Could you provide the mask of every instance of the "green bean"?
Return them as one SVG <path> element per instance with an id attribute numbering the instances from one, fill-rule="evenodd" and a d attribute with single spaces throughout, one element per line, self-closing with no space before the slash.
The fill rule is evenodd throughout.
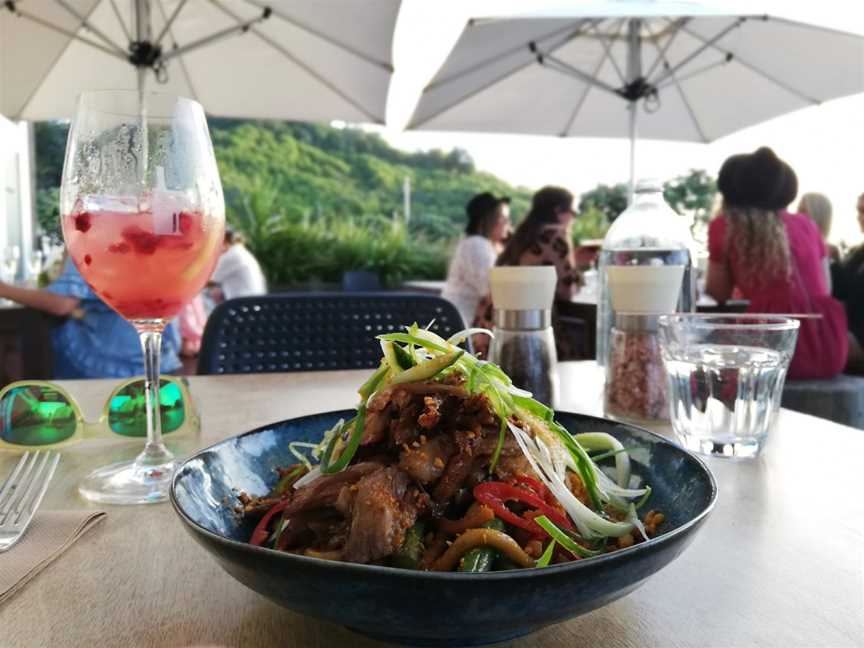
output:
<path id="1" fill-rule="evenodd" d="M 424 526 L 422 522 L 417 522 L 406 531 L 405 539 L 399 549 L 393 555 L 391 559 L 392 566 L 405 569 L 418 569 L 421 558 L 424 552 Z"/>
<path id="2" fill-rule="evenodd" d="M 465 553 L 462 557 L 459 563 L 458 571 L 463 572 L 477 573 L 490 571 L 495 560 L 500 556 L 497 550 L 487 547 L 477 547 Z M 498 530 L 503 532 L 505 529 L 504 523 L 496 517 L 483 524 L 484 527 Z"/>

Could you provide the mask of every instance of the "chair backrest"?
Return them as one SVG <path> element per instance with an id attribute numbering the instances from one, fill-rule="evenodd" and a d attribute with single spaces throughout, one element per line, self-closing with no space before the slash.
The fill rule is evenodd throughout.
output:
<path id="1" fill-rule="evenodd" d="M 198 368 L 198 374 L 317 371 L 378 367 L 382 353 L 375 335 L 402 330 L 403 326 L 416 322 L 422 326 L 434 321 L 431 330 L 446 338 L 465 327 L 455 306 L 443 298 L 427 295 L 389 292 L 385 293 L 322 293 L 274 294 L 234 299 L 220 304 L 209 317 L 203 336 Z"/>

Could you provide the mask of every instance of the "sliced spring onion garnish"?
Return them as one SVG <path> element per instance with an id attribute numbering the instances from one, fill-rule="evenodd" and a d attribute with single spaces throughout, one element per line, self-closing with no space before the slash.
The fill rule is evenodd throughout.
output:
<path id="1" fill-rule="evenodd" d="M 536 562 L 536 567 L 544 567 L 548 566 L 551 560 L 556 544 L 556 540 L 553 538 L 549 543 L 540 558 Z"/>
<path id="2" fill-rule="evenodd" d="M 533 519 L 538 525 L 546 531 L 553 540 L 559 544 L 566 550 L 580 558 L 585 558 L 598 555 L 599 551 L 589 549 L 582 546 L 569 537 L 564 531 L 560 529 L 546 516 L 539 516 Z"/>
<path id="3" fill-rule="evenodd" d="M 619 486 L 625 488 L 629 488 L 630 472 L 630 459 L 623 446 L 616 438 L 606 433 L 598 432 L 585 432 L 574 435 L 575 440 L 587 450 L 602 450 L 615 451 L 616 471 L 616 478 Z"/>
<path id="4" fill-rule="evenodd" d="M 478 327 L 474 327 L 470 328 L 467 328 L 454 334 L 450 338 L 446 339 L 448 343 L 457 346 L 463 343 L 468 338 L 478 334 L 484 334 L 491 338 L 494 338 L 494 333 L 489 329 Z"/>
<path id="5" fill-rule="evenodd" d="M 361 403 L 358 407 L 356 415 L 351 424 L 352 428 L 347 444 L 343 448 L 338 458 L 334 462 L 332 457 L 333 449 L 328 447 L 328 450 L 322 458 L 321 465 L 321 472 L 325 474 L 331 474 L 339 472 L 345 468 L 353 457 L 362 439 L 365 425 L 366 403 Z M 340 435 L 335 435 L 334 440 L 339 439 Z"/>
<path id="6" fill-rule="evenodd" d="M 633 525 L 623 522 L 615 522 L 602 517 L 583 504 L 569 489 L 565 482 L 565 467 L 562 462 L 555 461 L 549 449 L 538 436 L 532 437 L 515 425 L 508 423 L 520 447 L 537 475 L 551 491 L 573 521 L 581 536 L 586 540 L 606 536 L 619 537 L 631 531 Z"/>
<path id="7" fill-rule="evenodd" d="M 307 448 L 313 450 L 317 449 L 318 444 L 295 441 L 288 444 L 289 451 L 304 465 L 309 469 L 312 469 L 312 462 L 297 448 Z"/>
<path id="8" fill-rule="evenodd" d="M 434 351 L 441 353 L 446 353 L 451 350 L 446 346 L 446 341 L 442 344 L 434 340 L 430 340 L 423 336 L 397 332 L 395 333 L 384 334 L 378 337 L 379 340 L 394 342 L 399 342 L 407 344 L 412 344 Z"/>
<path id="9" fill-rule="evenodd" d="M 444 370 L 456 363 L 464 354 L 465 350 L 458 350 L 458 351 L 447 353 L 432 358 L 403 371 L 395 375 L 392 380 L 392 384 L 399 384 L 422 381 L 431 379 Z"/>

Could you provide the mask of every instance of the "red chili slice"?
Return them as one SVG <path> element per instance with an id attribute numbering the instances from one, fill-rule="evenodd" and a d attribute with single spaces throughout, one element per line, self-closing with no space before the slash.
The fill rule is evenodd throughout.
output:
<path id="1" fill-rule="evenodd" d="M 281 512 L 290 503 L 290 499 L 285 499 L 274 505 L 261 519 L 256 526 L 250 539 L 249 543 L 253 545 L 260 546 L 266 541 L 269 536 L 267 527 L 271 519 L 276 513 Z"/>
<path id="2" fill-rule="evenodd" d="M 501 482 L 485 482 L 476 486 L 473 491 L 475 499 L 493 509 L 498 517 L 504 521 L 541 537 L 546 535 L 545 531 L 531 519 L 516 515 L 505 506 L 506 501 L 517 501 L 532 507 L 550 519 L 558 526 L 570 530 L 574 529 L 571 522 L 555 508 L 546 503 L 538 494 L 528 489 Z"/>

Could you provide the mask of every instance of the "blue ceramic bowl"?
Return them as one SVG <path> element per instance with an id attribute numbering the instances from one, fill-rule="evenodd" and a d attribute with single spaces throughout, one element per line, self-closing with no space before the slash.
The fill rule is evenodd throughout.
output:
<path id="1" fill-rule="evenodd" d="M 596 609 L 629 593 L 678 556 L 692 540 L 714 506 L 717 492 L 713 476 L 701 461 L 683 449 L 648 431 L 603 419 L 561 412 L 556 418 L 571 431 L 603 431 L 615 435 L 631 451 L 633 475 L 654 488 L 650 505 L 667 516 L 662 535 L 627 549 L 565 565 L 482 574 L 428 573 L 323 560 L 293 555 L 247 544 L 253 525 L 237 517 L 232 509 L 238 491 L 264 495 L 276 482 L 275 468 L 296 462 L 288 449 L 288 441 L 316 441 L 340 418 L 349 418 L 353 412 L 343 411 L 303 417 L 270 425 L 218 443 L 185 461 L 174 476 L 170 496 L 174 507 L 189 532 L 237 581 L 295 612 L 322 618 L 387 641 L 423 646 L 474 645 L 503 641 Z"/>

